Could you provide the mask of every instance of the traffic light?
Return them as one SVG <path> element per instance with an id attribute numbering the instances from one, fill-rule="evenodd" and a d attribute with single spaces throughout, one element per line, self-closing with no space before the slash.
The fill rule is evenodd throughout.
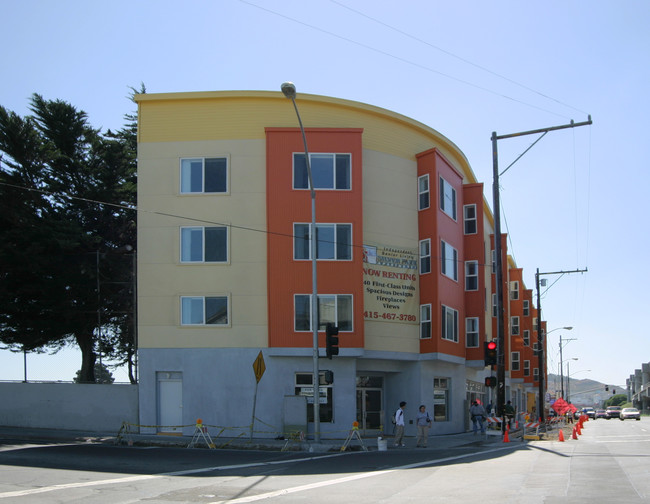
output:
<path id="1" fill-rule="evenodd" d="M 326 355 L 328 359 L 332 359 L 332 356 L 339 354 L 339 350 L 338 346 L 339 340 L 338 336 L 339 332 L 338 328 L 332 323 L 327 323 L 326 328 Z"/>
<path id="2" fill-rule="evenodd" d="M 333 371 L 329 370 L 325 370 L 324 373 L 324 380 L 325 384 L 332 384 L 333 382 Z"/>
<path id="3" fill-rule="evenodd" d="M 616 390 L 614 389 L 612 389 L 612 393 L 613 395 L 616 394 Z"/>
<path id="4" fill-rule="evenodd" d="M 497 342 L 493 340 L 488 342 L 484 342 L 484 359 L 485 365 L 497 365 Z"/>
<path id="5" fill-rule="evenodd" d="M 485 386 L 488 387 L 492 388 L 496 387 L 497 383 L 497 378 L 494 376 L 487 376 L 489 377 L 485 377 Z"/>
<path id="6" fill-rule="evenodd" d="M 609 391 L 609 387 L 607 384 L 605 387 L 605 391 Z"/>

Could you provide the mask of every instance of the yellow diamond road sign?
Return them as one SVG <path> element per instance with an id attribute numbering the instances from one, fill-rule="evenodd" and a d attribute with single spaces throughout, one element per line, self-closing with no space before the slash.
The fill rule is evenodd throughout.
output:
<path id="1" fill-rule="evenodd" d="M 260 351 L 256 359 L 253 364 L 253 368 L 257 382 L 258 384 L 262 377 L 264 373 L 266 368 L 262 352 Z"/>

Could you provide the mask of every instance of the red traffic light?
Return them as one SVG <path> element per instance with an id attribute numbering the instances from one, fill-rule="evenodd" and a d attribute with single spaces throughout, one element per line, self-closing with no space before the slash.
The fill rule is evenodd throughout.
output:
<path id="1" fill-rule="evenodd" d="M 487 343 L 487 349 L 490 350 L 496 350 L 497 346 L 496 342 L 495 341 L 491 341 Z"/>
<path id="2" fill-rule="evenodd" d="M 497 342 L 493 340 L 488 342 L 484 342 L 484 361 L 485 365 L 497 365 Z"/>

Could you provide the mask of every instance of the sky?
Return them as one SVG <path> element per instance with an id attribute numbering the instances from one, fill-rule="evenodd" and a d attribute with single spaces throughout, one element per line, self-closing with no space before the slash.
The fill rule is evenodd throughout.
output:
<path id="1" fill-rule="evenodd" d="M 541 2 L 467 0 L 460 2 L 421 0 L 273 0 L 151 1 L 0 0 L 3 28 L 0 32 L 1 105 L 21 115 L 27 114 L 31 93 L 67 101 L 86 112 L 92 125 L 105 131 L 123 126 L 123 115 L 136 110 L 128 98 L 131 88 L 144 83 L 148 93 L 233 90 L 279 90 L 282 82 L 292 80 L 300 93 L 324 95 L 371 104 L 408 116 L 441 132 L 463 151 L 492 205 L 493 165 L 491 135 L 504 135 L 593 120 L 594 124 L 550 132 L 510 166 L 540 135 L 527 135 L 498 141 L 503 233 L 509 233 L 509 252 L 523 271 L 526 287 L 534 290 L 536 269 L 548 283 L 541 297 L 543 319 L 548 321 L 549 372 L 558 373 L 560 336 L 564 342 L 563 357 L 574 379 L 587 378 L 619 386 L 650 357 L 650 341 L 645 330 L 646 291 L 650 278 L 647 268 L 638 266 L 650 249 L 648 226 L 641 223 L 650 179 L 648 129 L 650 66 L 650 1 L 552 0 Z M 72 349 L 56 356 L 27 355 L 28 380 L 71 380 L 81 363 L 80 355 Z M 0 380 L 24 379 L 23 355 L 0 350 Z M 126 371 L 116 371 L 116 381 L 127 381 Z M 575 270 L 589 270 L 584 273 L 548 274 Z"/>

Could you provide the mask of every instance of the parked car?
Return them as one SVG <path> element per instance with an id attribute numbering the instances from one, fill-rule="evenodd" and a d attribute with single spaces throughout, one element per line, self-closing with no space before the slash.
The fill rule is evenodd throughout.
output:
<path id="1" fill-rule="evenodd" d="M 638 409 L 636 408 L 623 408 L 619 416 L 620 420 L 622 421 L 626 419 L 633 419 L 640 420 L 640 413 Z"/>
<path id="2" fill-rule="evenodd" d="M 610 406 L 606 408 L 607 419 L 615 418 L 619 418 L 621 410 L 621 406 Z"/>
<path id="3" fill-rule="evenodd" d="M 595 419 L 596 412 L 595 412 L 594 408 L 588 407 L 586 407 L 582 409 L 582 413 L 590 418 Z"/>
<path id="4" fill-rule="evenodd" d="M 597 411 L 596 409 L 595 419 L 602 418 L 607 418 L 607 415 L 606 410 L 602 409 L 598 409 Z"/>

